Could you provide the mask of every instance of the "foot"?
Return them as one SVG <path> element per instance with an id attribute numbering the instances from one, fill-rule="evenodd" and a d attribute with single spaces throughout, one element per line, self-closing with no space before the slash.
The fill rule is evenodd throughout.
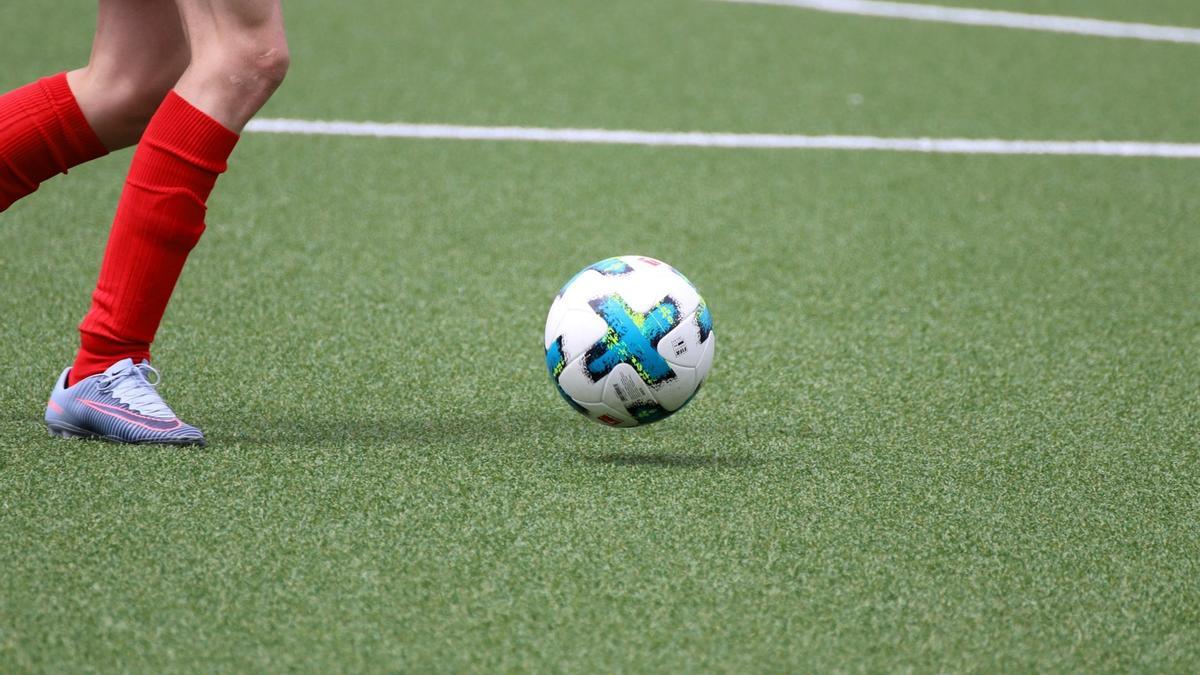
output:
<path id="1" fill-rule="evenodd" d="M 155 388 L 158 383 L 158 373 L 146 360 L 137 365 L 130 359 L 124 359 L 101 373 L 86 378 L 67 388 L 69 368 L 60 375 L 47 405 L 45 420 L 51 435 L 66 438 L 97 438 L 120 443 L 178 445 L 205 445 L 202 431 L 182 422 L 160 397 Z M 152 373 L 155 378 L 152 383 L 147 376 Z"/>

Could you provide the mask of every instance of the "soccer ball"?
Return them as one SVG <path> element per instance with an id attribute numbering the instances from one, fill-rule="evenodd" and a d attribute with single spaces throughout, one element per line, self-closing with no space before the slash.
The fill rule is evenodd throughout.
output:
<path id="1" fill-rule="evenodd" d="M 716 342 L 711 313 L 695 287 L 685 277 L 669 265 L 653 258 L 630 255 L 606 259 L 584 268 L 560 289 L 548 313 L 544 340 L 546 363 L 551 378 L 561 396 L 578 412 L 595 421 L 614 427 L 634 427 L 662 420 L 685 406 L 699 390 L 711 367 Z"/>

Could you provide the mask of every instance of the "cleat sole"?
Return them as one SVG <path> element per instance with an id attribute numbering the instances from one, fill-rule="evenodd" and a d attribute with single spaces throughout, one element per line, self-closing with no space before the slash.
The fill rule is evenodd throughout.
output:
<path id="1" fill-rule="evenodd" d="M 116 437 L 100 435 L 62 422 L 47 423 L 48 432 L 51 437 L 72 440 L 98 440 L 125 445 L 144 445 L 151 446 L 156 445 L 176 447 L 206 447 L 206 439 L 151 440 L 135 441 L 129 441 Z"/>
<path id="2" fill-rule="evenodd" d="M 51 436 L 71 440 L 87 440 L 100 438 L 100 436 L 86 430 L 61 422 L 47 423 L 47 427 Z"/>

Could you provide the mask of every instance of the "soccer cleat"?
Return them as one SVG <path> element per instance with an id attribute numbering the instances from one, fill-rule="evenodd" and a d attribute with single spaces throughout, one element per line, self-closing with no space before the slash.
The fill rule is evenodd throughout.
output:
<path id="1" fill-rule="evenodd" d="M 160 397 L 155 388 L 158 383 L 158 373 L 146 360 L 137 365 L 130 359 L 123 359 L 102 373 L 86 378 L 67 388 L 69 367 L 60 375 L 46 407 L 45 421 L 51 435 L 66 438 L 99 438 L 117 443 L 178 445 L 205 445 L 204 436 L 200 430 L 181 421 Z M 153 383 L 146 377 L 149 373 L 156 375 Z"/>

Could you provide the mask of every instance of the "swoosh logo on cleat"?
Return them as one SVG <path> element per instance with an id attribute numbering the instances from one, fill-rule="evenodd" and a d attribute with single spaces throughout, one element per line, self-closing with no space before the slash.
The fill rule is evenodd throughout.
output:
<path id="1" fill-rule="evenodd" d="M 79 399 L 80 403 L 98 412 L 152 431 L 166 432 L 180 428 L 183 424 L 177 417 L 167 420 L 140 415 L 123 408 L 85 399 Z"/>

